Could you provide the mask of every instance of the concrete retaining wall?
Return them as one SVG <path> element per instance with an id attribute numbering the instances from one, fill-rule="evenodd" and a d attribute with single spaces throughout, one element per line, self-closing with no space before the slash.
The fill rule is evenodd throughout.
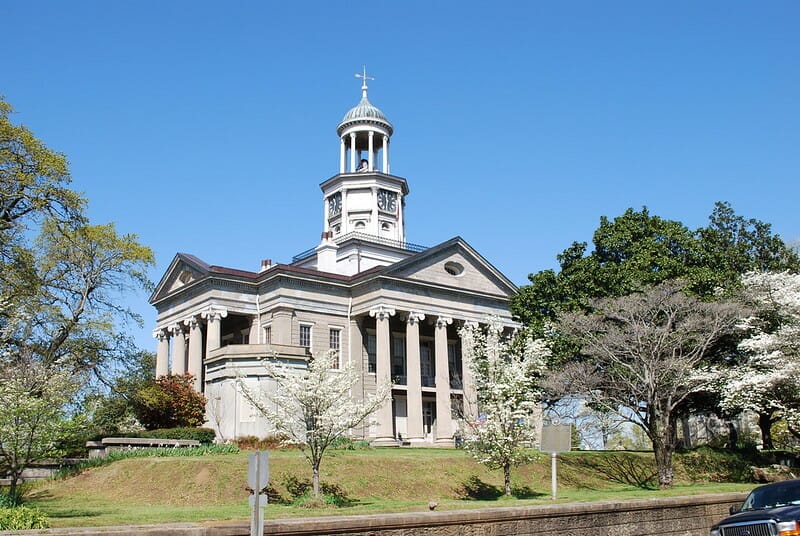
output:
<path id="1" fill-rule="evenodd" d="M 746 495 L 742 493 L 627 501 L 623 502 L 577 503 L 526 507 L 349 516 L 266 521 L 264 533 L 271 535 L 300 536 L 338 535 L 355 536 L 524 536 L 566 534 L 572 536 L 632 536 L 636 535 L 683 536 L 707 536 L 711 524 L 727 516 L 730 505 L 739 504 Z M 105 536 L 129 534 L 152 536 L 245 536 L 249 534 L 249 523 L 238 522 L 221 524 L 177 524 L 157 526 L 115 527 L 88 529 L 53 529 L 41 531 L 18 531 L 3 534 L 45 534 L 53 536 Z"/>

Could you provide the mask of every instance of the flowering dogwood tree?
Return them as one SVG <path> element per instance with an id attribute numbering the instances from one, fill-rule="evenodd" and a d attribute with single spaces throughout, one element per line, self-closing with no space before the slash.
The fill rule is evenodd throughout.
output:
<path id="1" fill-rule="evenodd" d="M 746 299 L 755 310 L 755 314 L 744 320 L 739 326 L 748 331 L 748 336 L 738 345 L 745 357 L 744 361 L 722 372 L 723 379 L 719 384 L 722 408 L 729 411 L 750 410 L 758 413 L 764 447 L 771 448 L 770 426 L 777 420 L 785 419 L 793 435 L 800 435 L 800 371 L 800 274 L 787 272 L 751 272 L 743 276 L 742 281 Z"/>
<path id="2" fill-rule="evenodd" d="M 348 433 L 353 428 L 360 425 L 384 404 L 389 394 L 390 385 L 378 385 L 375 394 L 356 401 L 351 392 L 358 378 L 351 363 L 339 368 L 334 368 L 337 357 L 333 351 L 313 358 L 305 370 L 264 359 L 262 363 L 275 384 L 274 389 L 253 389 L 240 379 L 238 383 L 244 395 L 258 411 L 268 419 L 275 431 L 284 434 L 288 442 L 298 446 L 311 466 L 314 497 L 319 497 L 319 470 L 324 454 L 334 441 Z"/>
<path id="3" fill-rule="evenodd" d="M 544 373 L 549 352 L 543 341 L 525 335 L 516 340 L 502 332 L 502 326 L 493 317 L 485 328 L 469 325 L 462 328 L 461 333 L 464 342 L 463 357 L 474 378 L 477 397 L 477 419 L 468 421 L 464 446 L 478 461 L 494 469 L 503 469 L 505 495 L 511 495 L 511 468 L 529 462 L 532 458 L 529 449 L 537 440 L 534 419 L 538 413 L 541 393 L 537 386 L 537 381 Z"/>

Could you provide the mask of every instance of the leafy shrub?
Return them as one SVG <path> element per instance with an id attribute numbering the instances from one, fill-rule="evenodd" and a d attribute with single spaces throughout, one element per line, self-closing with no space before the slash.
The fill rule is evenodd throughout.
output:
<path id="1" fill-rule="evenodd" d="M 235 439 L 234 441 L 239 448 L 243 450 L 276 450 L 289 448 L 285 442 L 287 438 L 282 435 L 272 435 L 262 438 L 255 436 L 243 436 Z"/>
<path id="2" fill-rule="evenodd" d="M 49 527 L 49 523 L 45 514 L 38 509 L 22 506 L 8 508 L 0 507 L 0 530 L 12 530 L 43 529 Z"/>
<path id="3" fill-rule="evenodd" d="M 351 438 L 343 437 L 339 437 L 331 444 L 330 448 L 340 450 L 356 450 L 367 449 L 371 448 L 370 442 L 363 440 L 355 440 Z"/>
<path id="4" fill-rule="evenodd" d="M 143 431 L 132 434 L 127 434 L 126 437 L 128 437 L 188 440 L 196 440 L 203 444 L 209 444 L 213 443 L 216 436 L 215 431 L 209 428 L 201 427 L 178 427 L 176 428 L 167 428 Z"/>
<path id="5" fill-rule="evenodd" d="M 179 375 L 170 374 L 156 379 L 137 392 L 133 400 L 134 410 L 137 418 L 147 430 L 182 427 L 196 427 L 202 425 L 204 421 L 206 400 L 204 396 L 194 390 L 194 379 L 191 374 Z"/>

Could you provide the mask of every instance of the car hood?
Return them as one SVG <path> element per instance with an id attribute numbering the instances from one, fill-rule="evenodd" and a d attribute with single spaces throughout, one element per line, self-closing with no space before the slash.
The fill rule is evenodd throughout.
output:
<path id="1" fill-rule="evenodd" d="M 786 521 L 800 519 L 800 505 L 790 505 L 788 506 L 780 507 L 768 509 L 750 510 L 738 513 L 727 518 L 716 524 L 715 526 L 749 522 L 754 521 L 772 520 L 779 521 Z"/>

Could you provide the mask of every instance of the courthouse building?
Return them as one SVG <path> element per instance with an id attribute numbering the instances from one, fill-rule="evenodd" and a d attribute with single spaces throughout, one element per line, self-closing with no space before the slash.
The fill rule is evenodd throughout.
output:
<path id="1" fill-rule="evenodd" d="M 295 256 L 287 265 L 264 260 L 258 272 L 211 265 L 189 254 L 177 253 L 149 300 L 157 310 L 157 375 L 189 372 L 196 377 L 196 387 L 208 398 L 207 421 L 223 440 L 247 435 L 266 436 L 271 432 L 269 423 L 251 407 L 236 384 L 239 377 L 250 387 L 276 388 L 259 361 L 264 357 L 302 368 L 314 356 L 334 349 L 341 364 L 351 363 L 359 373 L 356 397 L 373 392 L 378 378 L 392 381 L 391 398 L 375 416 L 377 423 L 356 432 L 378 445 L 409 444 L 452 445 L 465 395 L 473 388 L 468 369 L 462 365 L 459 328 L 466 323 L 482 323 L 492 314 L 510 327 L 509 299 L 517 287 L 459 236 L 427 248 L 406 241 L 404 212 L 410 189 L 407 180 L 390 172 L 390 141 L 394 129 L 385 115 L 368 100 L 365 76 L 360 102 L 345 114 L 337 129 L 340 146 L 338 173 L 321 183 L 322 198 L 308 201 L 321 204 L 321 240 L 317 246 Z"/>

